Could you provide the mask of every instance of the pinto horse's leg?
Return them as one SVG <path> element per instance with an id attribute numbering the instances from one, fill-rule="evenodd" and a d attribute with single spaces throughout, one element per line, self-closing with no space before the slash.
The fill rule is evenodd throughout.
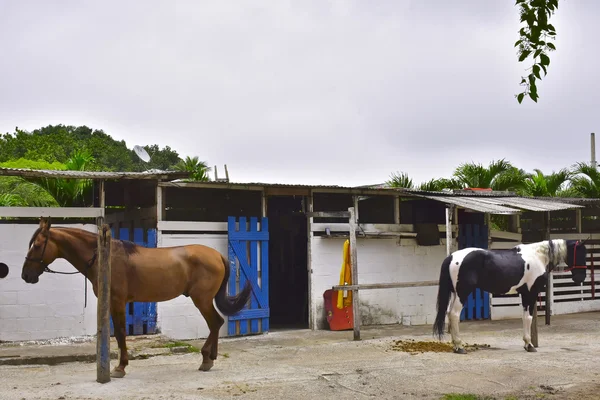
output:
<path id="1" fill-rule="evenodd" d="M 462 341 L 460 338 L 459 331 L 460 314 L 463 308 L 463 304 L 460 299 L 456 292 L 453 296 L 449 313 L 450 330 L 452 339 L 454 352 L 460 354 L 466 354 Z"/>
<path id="2" fill-rule="evenodd" d="M 533 315 L 534 307 L 536 307 L 536 300 L 537 294 L 527 293 L 523 293 L 521 294 L 523 309 L 523 333 L 524 349 L 528 352 L 537 352 L 531 341 L 531 328 L 533 319 Z"/>
<path id="3" fill-rule="evenodd" d="M 110 376 L 114 378 L 121 378 L 126 375 L 125 368 L 128 364 L 128 356 L 126 342 L 126 316 L 125 312 L 126 304 L 114 304 L 111 308 L 111 313 L 114 329 L 114 334 L 120 350 L 119 365 L 112 370 Z"/>
<path id="4" fill-rule="evenodd" d="M 224 323 L 224 320 L 217 311 L 214 306 L 211 298 L 206 297 L 206 292 L 203 296 L 191 294 L 190 295 L 195 305 L 199 310 L 205 319 L 209 328 L 209 334 L 201 351 L 204 360 L 199 368 L 202 371 L 209 371 L 214 364 L 214 360 L 217 359 L 219 330 Z"/>

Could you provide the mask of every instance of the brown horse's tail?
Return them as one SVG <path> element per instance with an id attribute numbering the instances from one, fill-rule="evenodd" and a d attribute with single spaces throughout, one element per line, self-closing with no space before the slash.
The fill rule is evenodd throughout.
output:
<path id="1" fill-rule="evenodd" d="M 245 306 L 249 299 L 251 294 L 251 286 L 249 281 L 247 281 L 243 289 L 236 296 L 228 296 L 226 293 L 226 289 L 230 274 L 230 266 L 228 260 L 221 256 L 224 264 L 225 274 L 220 287 L 215 297 L 216 306 L 222 313 L 228 316 L 231 316 L 239 312 Z"/>

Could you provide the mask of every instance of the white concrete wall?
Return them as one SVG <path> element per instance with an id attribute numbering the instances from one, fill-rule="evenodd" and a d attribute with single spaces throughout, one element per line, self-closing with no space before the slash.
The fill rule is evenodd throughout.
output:
<path id="1" fill-rule="evenodd" d="M 414 239 L 380 238 L 359 238 L 357 240 L 357 248 L 359 283 L 409 282 L 439 279 L 439 271 L 446 252 L 445 244 L 438 246 L 417 246 Z M 437 286 L 424 287 L 366 290 L 360 292 L 361 316 L 361 325 L 401 323 L 411 325 L 431 324 L 435 318 L 437 294 Z M 324 291 L 339 283 L 344 239 L 312 237 L 312 268 L 311 307 L 313 322 L 316 329 L 327 329 L 327 323 L 323 306 L 323 295 Z"/>
<path id="2" fill-rule="evenodd" d="M 21 278 L 21 271 L 28 243 L 38 224 L 12 224 L 10 225 L 0 225 L 0 262 L 6 263 L 10 269 L 9 275 L 0 281 L 0 340 L 6 341 L 36 340 L 87 335 L 94 335 L 96 331 L 96 298 L 88 281 L 87 307 L 84 309 L 84 279 L 81 274 L 65 275 L 47 273 L 41 274 L 38 284 L 26 284 Z M 56 271 L 72 272 L 76 269 L 65 260 L 58 259 L 49 267 Z M 96 225 L 67 225 L 96 232 Z"/>
<path id="3" fill-rule="evenodd" d="M 162 334 L 175 339 L 189 339 L 204 338 L 208 336 L 209 330 L 206 322 L 190 298 L 181 295 L 176 298 L 169 301 L 157 303 L 157 324 Z M 163 247 L 178 246 L 190 244 L 202 244 L 214 248 L 226 257 L 228 256 L 228 234 L 166 234 L 159 233 L 158 238 L 158 247 Z M 220 336 L 227 336 L 227 317 L 223 315 L 225 322 L 220 331 Z"/>

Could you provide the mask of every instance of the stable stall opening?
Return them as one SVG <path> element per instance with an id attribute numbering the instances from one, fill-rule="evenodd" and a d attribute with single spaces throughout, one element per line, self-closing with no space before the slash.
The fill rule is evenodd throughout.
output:
<path id="1" fill-rule="evenodd" d="M 269 286 L 270 330 L 285 329 L 308 329 L 308 319 L 309 287 L 307 265 L 308 261 L 307 238 L 307 220 L 304 210 L 304 196 L 269 196 L 267 200 L 267 214 L 269 222 Z"/>

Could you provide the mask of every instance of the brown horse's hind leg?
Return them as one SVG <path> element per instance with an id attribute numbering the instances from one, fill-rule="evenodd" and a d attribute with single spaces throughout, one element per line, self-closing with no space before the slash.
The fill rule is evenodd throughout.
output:
<path id="1" fill-rule="evenodd" d="M 219 331 L 224 322 L 224 320 L 219 314 L 213 305 L 212 298 L 206 298 L 206 296 L 200 296 L 191 294 L 192 300 L 205 319 L 210 331 L 209 335 L 201 351 L 204 360 L 198 370 L 207 371 L 211 369 L 217 356 L 218 348 L 218 341 Z"/>
<path id="2" fill-rule="evenodd" d="M 125 305 L 119 305 L 113 307 L 111 311 L 112 315 L 114 330 L 114 335 L 117 341 L 120 350 L 119 365 L 111 371 L 111 377 L 116 378 L 121 378 L 126 375 L 125 368 L 128 364 L 128 356 L 126 342 L 126 324 Z"/>

